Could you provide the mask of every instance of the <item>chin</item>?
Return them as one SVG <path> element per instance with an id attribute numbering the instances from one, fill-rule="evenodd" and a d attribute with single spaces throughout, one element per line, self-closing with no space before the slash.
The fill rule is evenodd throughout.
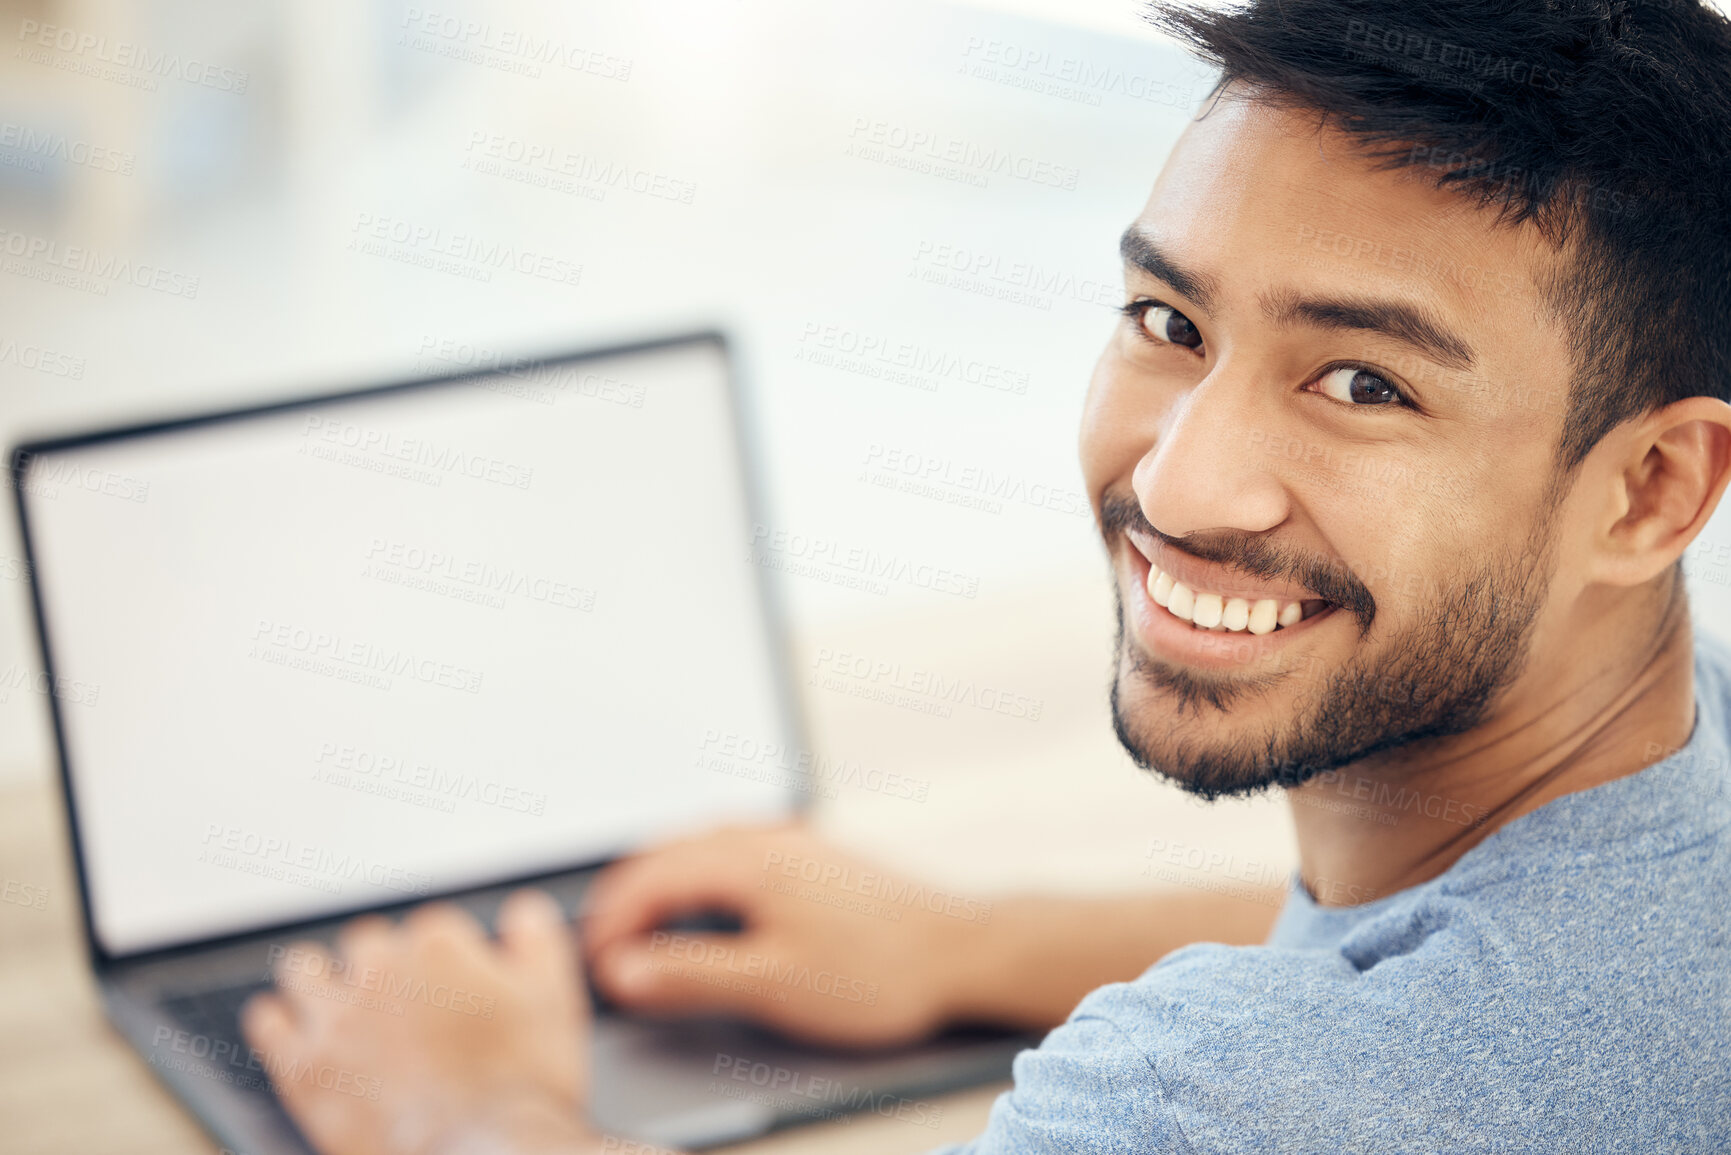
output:
<path id="1" fill-rule="evenodd" d="M 1277 786 L 1293 786 L 1331 767 L 1302 768 L 1283 763 L 1276 753 L 1275 735 L 1285 729 L 1280 719 L 1291 717 L 1297 708 L 1280 690 L 1252 684 L 1249 676 L 1227 676 L 1167 669 L 1150 678 L 1146 668 L 1123 657 L 1112 689 L 1111 702 L 1115 734 L 1138 766 L 1168 780 L 1190 793 L 1206 799 L 1253 794 Z"/>

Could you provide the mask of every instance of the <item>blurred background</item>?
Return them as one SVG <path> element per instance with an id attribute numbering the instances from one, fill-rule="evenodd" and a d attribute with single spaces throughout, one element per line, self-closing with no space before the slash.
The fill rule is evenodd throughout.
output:
<path id="1" fill-rule="evenodd" d="M 822 0 L 591 0 L 585 3 L 215 3 L 9 2 L 0 18 L 0 430 L 8 439 L 481 367 L 492 361 L 713 325 L 734 337 L 772 528 L 951 572 L 950 593 L 904 581 L 849 586 L 841 569 L 779 575 L 802 681 L 839 653 L 1008 694 L 1013 715 L 930 694 L 879 701 L 867 679 L 804 685 L 816 748 L 927 783 L 920 800 L 844 788 L 819 802 L 829 832 L 922 872 L 981 889 L 1145 886 L 1148 838 L 1175 823 L 1212 830 L 1197 842 L 1254 852 L 1278 873 L 1289 855 L 1284 822 L 1269 803 L 1202 811 L 1144 778 L 1116 749 L 1105 710 L 1112 606 L 1073 451 L 1081 398 L 1122 291 L 1114 246 L 1210 78 L 1142 23 L 1131 0 L 841 4 Z M 52 757 L 15 527 L 0 575 L 0 780 L 45 779 Z"/>
<path id="2" fill-rule="evenodd" d="M 1086 378 L 1121 297 L 1115 244 L 1210 79 L 1139 20 L 1133 0 L 983 0 L 967 5 L 819 0 L 545 0 L 218 4 L 210 0 L 6 0 L 0 27 L 0 435 L 22 437 L 383 382 L 704 326 L 723 326 L 736 342 L 771 528 L 951 572 L 947 590 L 894 581 L 852 586 L 841 569 L 780 575 L 816 747 L 928 783 L 919 801 L 845 789 L 820 803 L 830 832 L 962 886 L 1096 888 L 1143 886 L 1150 837 L 1181 838 L 1283 870 L 1292 848 L 1278 802 L 1198 807 L 1134 770 L 1110 736 L 1105 699 L 1113 619 L 1105 574 L 1073 452 Z M 15 525 L 0 552 L 0 782 L 46 781 L 53 761 Z M 1012 715 L 927 695 L 878 701 L 869 682 L 809 678 L 840 653 L 997 690 L 1023 705 Z M 1723 518 L 1694 552 L 1698 613 L 1720 622 L 1731 567 Z"/>

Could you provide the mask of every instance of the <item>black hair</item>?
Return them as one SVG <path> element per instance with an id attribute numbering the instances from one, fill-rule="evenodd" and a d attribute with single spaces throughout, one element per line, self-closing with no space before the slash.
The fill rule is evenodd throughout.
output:
<path id="1" fill-rule="evenodd" d="M 1624 421 L 1688 396 L 1709 395 L 1731 402 L 1731 22 L 1696 0 L 1256 0 L 1224 10 L 1153 0 L 1148 18 L 1221 69 L 1221 84 L 1243 82 L 1257 98 L 1312 111 L 1357 138 L 1367 154 L 1386 167 L 1430 170 L 1438 186 L 1473 198 L 1511 224 L 1531 224 L 1565 255 L 1541 283 L 1570 336 L 1575 374 L 1557 456 L 1560 469 L 1570 473 L 1606 433 Z"/>

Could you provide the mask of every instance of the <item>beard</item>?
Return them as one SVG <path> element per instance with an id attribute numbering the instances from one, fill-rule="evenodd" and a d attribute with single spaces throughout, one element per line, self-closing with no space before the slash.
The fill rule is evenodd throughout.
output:
<path id="1" fill-rule="evenodd" d="M 1233 675 L 1199 672 L 1155 661 L 1126 637 L 1122 596 L 1114 580 L 1118 623 L 1116 675 L 1110 698 L 1117 737 L 1138 765 L 1205 799 L 1253 794 L 1272 787 L 1290 787 L 1388 750 L 1468 732 L 1486 720 L 1499 694 L 1521 674 L 1551 566 L 1549 535 L 1536 525 L 1531 547 L 1458 577 L 1451 587 L 1431 592 L 1427 614 L 1413 625 L 1395 629 L 1363 656 L 1317 679 L 1313 689 L 1298 695 L 1285 719 L 1258 735 L 1206 740 L 1180 738 L 1171 722 L 1188 714 L 1200 720 L 1227 715 L 1234 702 L 1267 694 L 1302 677 L 1297 669 Z M 1172 714 L 1160 717 L 1151 706 L 1133 714 L 1125 701 L 1128 679 L 1171 700 Z M 1360 643 L 1368 641 L 1375 602 L 1365 590 L 1357 608 Z M 1230 546 L 1213 543 L 1208 550 L 1211 560 L 1229 561 Z"/>

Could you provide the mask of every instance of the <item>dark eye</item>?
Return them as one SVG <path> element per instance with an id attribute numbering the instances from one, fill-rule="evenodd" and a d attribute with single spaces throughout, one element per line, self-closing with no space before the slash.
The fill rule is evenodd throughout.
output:
<path id="1" fill-rule="evenodd" d="M 1353 367 L 1341 367 L 1325 374 L 1317 381 L 1317 391 L 1336 400 L 1358 406 L 1397 404 L 1405 402 L 1402 394 L 1392 383 L 1370 371 Z"/>
<path id="2" fill-rule="evenodd" d="M 1154 340 L 1191 349 L 1201 348 L 1202 339 L 1194 324 L 1185 316 L 1169 306 L 1153 305 L 1142 312 L 1141 323 L 1145 332 Z"/>

